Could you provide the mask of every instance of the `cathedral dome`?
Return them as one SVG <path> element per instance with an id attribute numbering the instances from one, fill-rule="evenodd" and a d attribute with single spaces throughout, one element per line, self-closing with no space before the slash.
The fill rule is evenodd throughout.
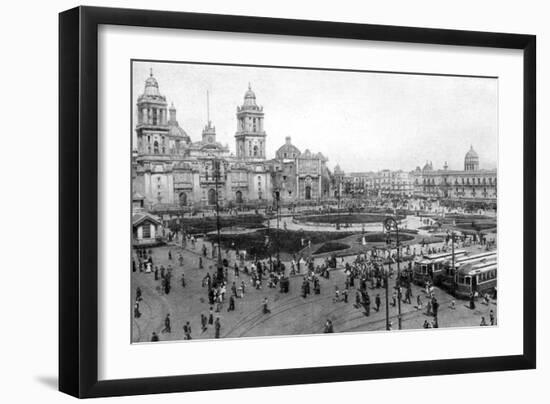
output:
<path id="1" fill-rule="evenodd" d="M 254 92 L 252 91 L 250 83 L 249 82 L 248 89 L 245 93 L 243 107 L 255 107 L 252 109 L 256 109 L 257 105 L 256 104 L 256 96 Z"/>
<path id="2" fill-rule="evenodd" d="M 473 146 L 471 146 L 469 151 L 466 153 L 464 161 L 464 170 L 469 171 L 474 171 L 479 169 L 479 157 L 477 153 L 473 148 Z"/>
<path id="3" fill-rule="evenodd" d="M 478 159 L 479 157 L 477 153 L 473 148 L 473 146 L 471 146 L 470 150 L 466 153 L 465 158 L 466 159 Z"/>
<path id="4" fill-rule="evenodd" d="M 145 88 L 144 95 L 149 96 L 160 96 L 158 83 L 151 70 L 150 75 L 146 80 L 145 83 Z"/>
<path id="5" fill-rule="evenodd" d="M 183 139 L 186 143 L 190 143 L 190 138 L 183 128 L 177 125 L 170 125 L 169 131 L 169 135 L 174 137 L 183 138 Z"/>
<path id="6" fill-rule="evenodd" d="M 285 144 L 278 149 L 276 153 L 276 158 L 279 159 L 293 159 L 301 155 L 301 151 L 295 146 L 291 143 L 291 139 L 290 137 L 286 137 L 285 142 Z"/>
<path id="7" fill-rule="evenodd" d="M 252 91 L 250 83 L 249 82 L 248 89 L 243 97 L 246 99 L 256 99 L 255 93 Z"/>
<path id="8" fill-rule="evenodd" d="M 433 169 L 432 163 L 427 161 L 423 168 L 422 167 L 422 171 L 432 171 Z"/>

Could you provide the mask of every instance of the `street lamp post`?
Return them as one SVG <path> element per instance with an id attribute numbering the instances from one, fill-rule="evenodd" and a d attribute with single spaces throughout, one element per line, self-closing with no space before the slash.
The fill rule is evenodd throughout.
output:
<path id="1" fill-rule="evenodd" d="M 389 264 L 387 270 L 385 270 L 385 295 L 386 315 L 386 330 L 388 331 L 390 330 L 389 311 L 389 268 L 390 270 Z M 382 266 L 383 268 L 383 263 Z"/>
<path id="2" fill-rule="evenodd" d="M 340 208 L 341 188 L 341 183 L 339 179 L 338 181 L 338 185 L 336 193 L 337 201 L 337 218 L 336 229 L 339 230 L 340 228 Z"/>
<path id="3" fill-rule="evenodd" d="M 400 283 L 401 279 L 400 268 L 400 253 L 399 234 L 398 221 L 393 217 L 387 217 L 384 221 L 384 226 L 386 230 L 390 235 L 390 243 L 391 241 L 391 230 L 395 231 L 396 235 L 397 261 L 397 278 L 396 285 L 398 293 L 398 328 L 402 329 L 401 303 L 401 287 Z"/>
<path id="4" fill-rule="evenodd" d="M 184 249 L 185 243 L 184 228 L 183 219 L 184 213 L 182 212 L 180 216 L 180 220 L 181 238 L 182 236 L 181 244 L 181 248 Z M 183 207 L 182 208 L 183 210 Z"/>
<path id="5" fill-rule="evenodd" d="M 218 251 L 217 267 L 218 275 L 218 279 L 223 281 L 223 270 L 221 256 L 221 236 L 220 229 L 219 204 L 219 200 L 218 183 L 220 172 L 220 161 L 214 158 L 213 161 L 214 172 L 215 186 L 215 196 L 216 218 L 217 235 Z"/>
<path id="6" fill-rule="evenodd" d="M 455 237 L 456 235 L 454 231 L 451 231 L 451 243 L 452 255 L 451 253 L 452 266 L 451 266 L 453 273 L 453 279 L 454 283 L 453 287 L 454 295 L 456 296 L 457 291 L 458 287 L 458 272 L 455 267 L 455 247 L 454 249 Z"/>
<path id="7" fill-rule="evenodd" d="M 279 235 L 279 227 L 280 223 L 279 208 L 280 193 L 277 189 L 274 194 L 276 203 L 276 213 L 277 233 L 276 241 L 277 247 L 277 267 L 279 264 L 280 260 L 280 256 Z"/>

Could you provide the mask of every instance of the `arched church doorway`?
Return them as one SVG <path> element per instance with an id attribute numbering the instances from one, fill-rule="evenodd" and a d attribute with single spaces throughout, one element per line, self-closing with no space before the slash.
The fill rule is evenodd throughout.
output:
<path id="1" fill-rule="evenodd" d="M 187 196 L 185 192 L 181 192 L 179 195 L 179 202 L 180 206 L 186 206 L 187 204 Z"/>
<path id="2" fill-rule="evenodd" d="M 311 186 L 306 186 L 305 191 L 305 198 L 306 200 L 310 200 L 311 198 Z"/>
<path id="3" fill-rule="evenodd" d="M 210 205 L 214 205 L 216 202 L 216 192 L 214 189 L 210 189 L 208 192 L 208 204 Z"/>

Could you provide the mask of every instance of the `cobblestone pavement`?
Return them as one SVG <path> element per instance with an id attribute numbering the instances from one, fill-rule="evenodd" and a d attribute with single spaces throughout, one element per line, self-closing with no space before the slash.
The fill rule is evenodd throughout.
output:
<path id="1" fill-rule="evenodd" d="M 305 299 L 300 296 L 301 275 L 291 276 L 289 293 L 280 293 L 278 288 L 268 288 L 265 281 L 261 290 L 252 287 L 249 277 L 241 272 L 238 279 L 230 268 L 226 299 L 219 313 L 214 313 L 214 317 L 219 317 L 221 322 L 220 338 L 228 338 L 322 333 L 325 321 L 331 318 L 335 332 L 352 332 L 376 330 L 385 330 L 386 325 L 385 310 L 385 289 L 368 289 L 372 304 L 370 315 L 366 316 L 363 309 L 354 306 L 356 289 L 350 289 L 348 302 L 333 302 L 335 286 L 343 291 L 345 278 L 342 268 L 343 263 L 354 260 L 355 255 L 338 260 L 339 268 L 331 271 L 329 280 L 321 278 L 321 293 L 317 295 L 311 294 Z M 161 340 L 184 340 L 183 326 L 188 320 L 192 329 L 192 338 L 214 338 L 214 327 L 210 324 L 205 332 L 201 332 L 200 314 L 209 315 L 207 291 L 202 285 L 202 280 L 207 272 L 213 275 L 216 261 L 210 258 L 204 259 L 204 269 L 199 269 L 199 258 L 204 240 L 198 239 L 195 248 L 182 249 L 175 245 L 152 248 L 154 265 L 173 266 L 172 288 L 168 296 L 161 292 L 160 281 L 154 281 L 154 273 L 132 272 L 132 299 L 135 300 L 136 287 L 140 287 L 143 299 L 140 303 L 141 316 L 133 319 L 132 342 L 150 342 L 152 332 L 156 332 Z M 496 302 L 491 302 L 488 306 L 478 301 L 475 310 L 468 309 L 466 301 L 457 300 L 453 309 L 450 305 L 453 297 L 436 288 L 435 294 L 440 304 L 438 319 L 439 327 L 479 326 L 482 315 L 488 322 L 491 308 L 497 315 Z M 402 303 L 402 329 L 417 329 L 422 327 L 425 320 L 432 321 L 433 317 L 415 307 L 418 294 L 426 305 L 425 291 L 414 285 L 412 304 Z M 239 286 L 245 280 L 245 297 L 236 299 L 235 311 L 228 312 L 228 298 L 233 280 Z M 390 306 L 389 311 L 393 330 L 398 330 L 397 307 Z M 165 315 L 169 313 L 171 320 L 171 333 L 162 333 Z M 378 313 L 374 308 L 374 300 L 377 293 L 383 302 Z M 270 313 L 262 314 L 262 301 L 267 296 Z M 235 257 L 234 252 L 221 252 L 233 264 Z M 208 257 L 211 257 L 211 243 L 205 241 L 208 251 Z M 177 258 L 180 252 L 183 257 L 183 266 L 179 265 Z M 186 286 L 181 287 L 181 274 L 185 274 Z M 172 261 L 168 260 L 168 250 L 172 252 Z"/>

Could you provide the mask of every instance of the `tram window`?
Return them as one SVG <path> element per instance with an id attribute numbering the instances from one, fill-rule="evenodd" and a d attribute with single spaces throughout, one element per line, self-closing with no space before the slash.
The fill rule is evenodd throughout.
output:
<path id="1" fill-rule="evenodd" d="M 458 280 L 459 283 L 464 284 L 465 282 L 465 281 L 464 277 L 459 277 Z"/>
<path id="2" fill-rule="evenodd" d="M 465 283 L 466 285 L 470 285 L 471 283 L 471 279 L 470 277 L 466 277 L 465 279 Z"/>

